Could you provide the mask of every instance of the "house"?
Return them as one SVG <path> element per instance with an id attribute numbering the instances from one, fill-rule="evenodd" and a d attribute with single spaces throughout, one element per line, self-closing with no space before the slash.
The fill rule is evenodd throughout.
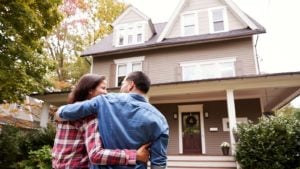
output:
<path id="1" fill-rule="evenodd" d="M 41 107 L 42 103 L 38 100 L 33 98 L 27 97 L 26 98 L 23 104 L 13 103 L 6 103 L 0 104 L 0 130 L 3 125 L 10 125 L 15 126 L 19 128 L 26 129 L 37 129 L 41 127 L 40 124 L 40 114 L 42 106 Z"/>
<path id="2" fill-rule="evenodd" d="M 166 117 L 170 127 L 170 138 L 168 151 L 169 159 L 169 168 L 175 167 L 187 168 L 191 167 L 198 168 L 236 168 L 237 166 L 232 156 L 222 156 L 220 145 L 224 140 L 231 143 L 231 155 L 234 154 L 234 146 L 235 142 L 233 130 L 239 122 L 256 121 L 265 113 L 274 111 L 281 107 L 300 94 L 300 72 L 292 72 L 272 74 L 260 74 L 255 45 L 257 36 L 265 32 L 265 28 L 242 11 L 230 0 L 181 0 L 168 22 L 164 23 L 152 23 L 151 19 L 131 5 L 113 24 L 113 33 L 106 37 L 82 53 L 83 56 L 93 56 L 92 72 L 106 76 L 109 82 L 109 89 L 113 92 L 118 92 L 122 80 L 130 71 L 140 70 L 146 73 L 152 81 L 151 89 L 148 95 L 150 103 L 159 109 Z M 64 103 L 67 93 L 51 93 L 47 94 L 34 96 L 45 101 L 45 111 L 49 104 L 59 105 Z"/>

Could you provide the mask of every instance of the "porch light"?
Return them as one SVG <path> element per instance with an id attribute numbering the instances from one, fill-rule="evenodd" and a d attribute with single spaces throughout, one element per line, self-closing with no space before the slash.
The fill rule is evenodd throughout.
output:
<path id="1" fill-rule="evenodd" d="M 204 114 L 205 118 L 208 118 L 208 112 L 205 112 Z"/>
<path id="2" fill-rule="evenodd" d="M 178 118 L 177 113 L 174 113 L 173 116 L 174 119 L 177 119 Z"/>

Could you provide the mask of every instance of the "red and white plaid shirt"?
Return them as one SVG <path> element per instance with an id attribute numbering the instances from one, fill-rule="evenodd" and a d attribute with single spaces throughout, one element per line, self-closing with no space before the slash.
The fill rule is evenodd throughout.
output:
<path id="1" fill-rule="evenodd" d="M 102 144 L 98 130 L 98 121 L 95 115 L 91 115 L 83 119 L 75 121 L 67 121 L 59 122 L 57 125 L 56 135 L 54 145 L 52 151 L 52 167 L 56 169 L 89 168 L 89 162 L 99 165 L 136 165 L 136 150 L 118 150 L 103 149 Z"/>

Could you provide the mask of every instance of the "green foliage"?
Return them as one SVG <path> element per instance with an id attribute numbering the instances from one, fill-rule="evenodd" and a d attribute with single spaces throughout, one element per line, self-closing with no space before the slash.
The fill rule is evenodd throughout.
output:
<path id="1" fill-rule="evenodd" d="M 46 145 L 42 147 L 42 148 L 35 151 L 31 151 L 29 152 L 29 156 L 27 160 L 23 160 L 23 161 L 17 163 L 17 167 L 15 168 L 24 169 L 51 169 L 51 147 L 48 145 Z"/>
<path id="2" fill-rule="evenodd" d="M 291 105 L 292 104 L 288 104 L 276 112 L 276 115 L 279 116 L 294 116 L 295 113 L 300 111 L 300 108 L 296 108 Z"/>
<path id="3" fill-rule="evenodd" d="M 0 168 L 12 168 L 12 166 L 10 165 L 14 164 L 14 162 L 18 161 L 23 152 L 20 151 L 20 147 L 18 146 L 20 143 L 22 139 L 22 136 L 18 128 L 11 126 L 3 126 L 0 133 Z"/>
<path id="4" fill-rule="evenodd" d="M 239 140 L 236 146 L 237 150 L 236 154 L 236 158 L 240 165 L 242 169 L 251 169 L 255 168 L 264 169 L 295 169 L 300 166 L 300 121 L 293 117 L 288 117 L 278 116 L 280 117 L 265 118 L 261 118 L 258 124 L 242 124 L 238 126 L 238 132 Z"/>
<path id="5" fill-rule="evenodd" d="M 60 16 L 57 10 L 58 6 L 61 2 L 61 0 L 27 0 L 23 1 L 17 0 L 1 0 L 0 7 L 0 76 L 0 103 L 5 100 L 11 102 L 21 100 L 27 94 L 29 94 L 35 91 L 41 91 L 47 83 L 44 77 L 49 68 L 46 60 L 42 53 L 42 49 L 43 43 L 42 38 L 46 36 L 49 32 L 60 20 Z"/>
<path id="6" fill-rule="evenodd" d="M 51 156 L 50 152 L 54 142 L 55 133 L 55 129 L 51 126 L 46 129 L 36 130 L 22 130 L 13 126 L 3 126 L 2 130 L 0 134 L 0 168 L 29 168 L 27 169 L 36 168 L 49 168 L 51 165 Z"/>

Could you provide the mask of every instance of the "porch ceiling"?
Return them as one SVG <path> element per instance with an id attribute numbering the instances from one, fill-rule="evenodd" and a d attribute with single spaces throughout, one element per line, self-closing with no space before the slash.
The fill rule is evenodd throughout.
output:
<path id="1" fill-rule="evenodd" d="M 167 103 L 194 102 L 208 101 L 219 100 L 226 100 L 226 89 L 233 89 L 235 99 L 242 99 L 259 98 L 261 101 L 262 111 L 271 111 L 279 108 L 283 106 L 289 102 L 300 94 L 300 74 L 284 74 L 286 75 L 270 76 L 261 76 L 246 78 L 237 78 L 217 80 L 197 81 L 192 81 L 189 83 L 174 83 L 159 85 L 154 85 L 149 93 L 149 99 L 152 104 Z"/>

